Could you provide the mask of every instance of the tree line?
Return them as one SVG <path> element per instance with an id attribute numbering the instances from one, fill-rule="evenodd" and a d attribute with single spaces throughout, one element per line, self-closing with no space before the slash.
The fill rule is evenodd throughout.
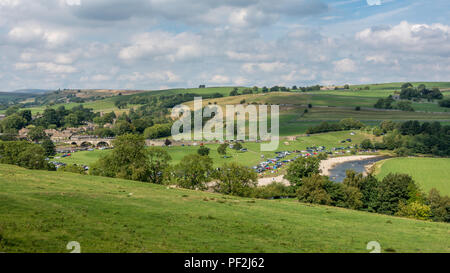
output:
<path id="1" fill-rule="evenodd" d="M 384 121 L 373 131 L 375 135 L 379 135 L 383 134 L 383 138 L 381 142 L 370 143 L 370 146 L 376 149 L 384 149 L 393 151 L 400 156 L 406 156 L 416 154 L 431 154 L 437 156 L 450 156 L 450 125 L 443 126 L 440 122 L 427 122 L 411 121 L 413 120 L 404 122 Z"/>
<path id="2" fill-rule="evenodd" d="M 347 119 L 343 119 L 337 123 L 329 123 L 325 121 L 316 126 L 312 126 L 307 129 L 306 132 L 308 134 L 314 134 L 327 132 L 338 131 L 357 129 L 360 129 L 366 126 L 363 123 L 358 120 L 357 120 L 350 118 L 345 118 Z"/>

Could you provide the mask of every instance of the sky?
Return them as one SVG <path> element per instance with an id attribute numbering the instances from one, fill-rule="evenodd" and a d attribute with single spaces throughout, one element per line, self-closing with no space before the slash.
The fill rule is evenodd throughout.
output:
<path id="1" fill-rule="evenodd" d="M 78 89 L 138 89 L 143 90 L 196 87 L 201 84 L 209 86 L 285 86 L 358 84 L 407 81 L 450 81 L 450 1 L 444 0 L 258 0 L 0 0 L 0 90 L 73 88 Z"/>

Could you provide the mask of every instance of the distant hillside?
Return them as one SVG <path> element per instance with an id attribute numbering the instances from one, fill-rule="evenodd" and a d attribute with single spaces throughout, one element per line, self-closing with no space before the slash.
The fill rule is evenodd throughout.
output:
<path id="1" fill-rule="evenodd" d="M 54 90 L 35 89 L 22 89 L 18 90 L 10 91 L 10 93 L 14 93 L 31 94 L 43 94 L 54 91 Z"/>

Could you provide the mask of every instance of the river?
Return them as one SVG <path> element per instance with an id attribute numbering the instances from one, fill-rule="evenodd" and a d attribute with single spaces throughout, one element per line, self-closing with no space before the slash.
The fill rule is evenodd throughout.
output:
<path id="1" fill-rule="evenodd" d="M 388 157 L 375 157 L 377 158 L 372 158 L 353 161 L 343 162 L 345 163 L 338 164 L 331 169 L 329 171 L 329 177 L 331 181 L 339 182 L 343 182 L 343 181 L 346 176 L 346 170 L 351 169 L 359 173 L 365 173 L 366 169 L 364 168 L 368 165 L 370 165 L 379 161 L 386 159 Z"/>

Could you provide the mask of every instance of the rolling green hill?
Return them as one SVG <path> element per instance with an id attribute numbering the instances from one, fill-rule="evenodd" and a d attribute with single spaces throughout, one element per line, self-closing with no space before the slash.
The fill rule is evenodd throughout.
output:
<path id="1" fill-rule="evenodd" d="M 72 174 L 41 171 L 32 171 L 9 165 L 0 165 L 0 252 L 68 252 L 65 245 L 72 240 L 81 243 L 81 252 L 368 252 L 365 247 L 369 241 L 379 241 L 383 252 L 450 252 L 449 224 L 419 221 L 329 207 L 301 204 L 293 200 L 255 200 L 187 190 L 174 189 L 156 185 L 130 181 Z"/>

